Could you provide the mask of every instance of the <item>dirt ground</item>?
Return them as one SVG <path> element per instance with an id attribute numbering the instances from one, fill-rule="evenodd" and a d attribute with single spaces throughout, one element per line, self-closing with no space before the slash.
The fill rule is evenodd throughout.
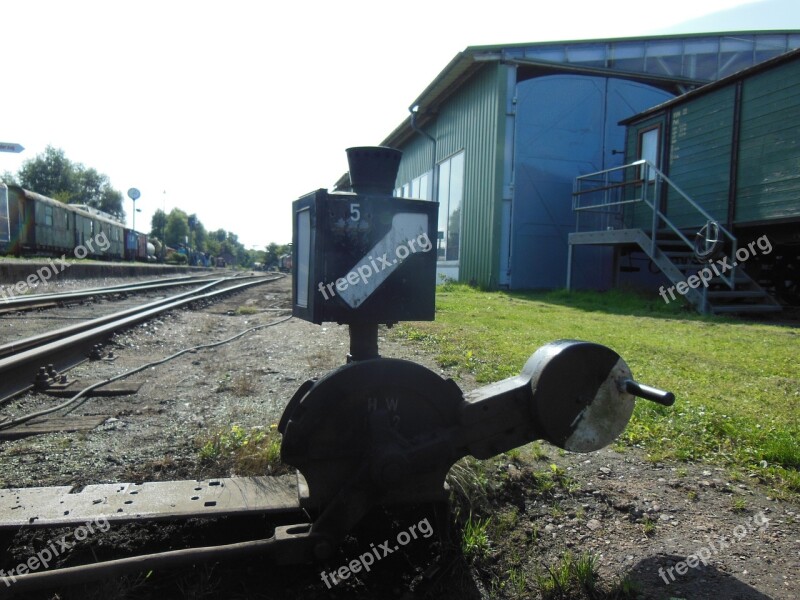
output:
<path id="1" fill-rule="evenodd" d="M 648 463 L 641 448 L 609 448 L 587 455 L 567 454 L 544 443 L 488 462 L 486 514 L 494 519 L 488 554 L 474 561 L 448 549 L 442 535 L 446 520 L 422 508 L 409 514 L 373 515 L 348 540 L 329 566 L 329 571 L 364 552 L 364 548 L 428 517 L 438 535 L 418 540 L 372 570 L 328 589 L 318 566 L 271 568 L 256 558 L 234 564 L 203 564 L 173 574 L 148 574 L 29 596 L 39 598 L 412 598 L 539 598 L 535 575 L 553 567 L 566 551 L 596 555 L 603 597 L 711 599 L 800 599 L 800 503 L 776 500 L 753 481 L 732 481 L 724 470 L 701 464 Z M 55 433 L 0 443 L 0 488 L 230 476 L 229 472 L 209 472 L 199 459 L 199 447 L 218 432 L 233 426 L 270 428 L 300 384 L 343 364 L 348 350 L 347 328 L 333 324 L 319 326 L 294 319 L 259 330 L 215 349 L 192 353 L 133 377 L 143 384 L 136 396 L 92 399 L 75 412 L 107 417 L 99 428 L 80 434 Z M 289 313 L 290 282 L 288 278 L 237 294 L 200 310 L 177 311 L 118 335 L 108 346 L 118 358 L 113 362 L 86 363 L 69 374 L 87 383 L 117 374 L 188 347 L 225 338 L 254 326 L 275 322 Z M 61 557 L 61 566 L 231 537 L 253 524 L 194 522 L 177 526 L 151 525 L 114 527 Z M 469 376 L 443 370 L 417 347 L 381 333 L 381 355 L 417 361 L 445 377 L 453 377 L 465 393 L 476 386 Z M 8 569 L 26 559 L 52 532 L 20 532 L 0 537 L 0 569 Z M 55 401 L 37 396 L 18 399 L 0 410 L 0 415 L 16 416 Z M 607 591 L 624 579 L 635 589 L 625 597 Z M 2 317 L 3 330 L 21 334 L 7 315 Z M 544 479 L 556 484 L 543 488 Z"/>

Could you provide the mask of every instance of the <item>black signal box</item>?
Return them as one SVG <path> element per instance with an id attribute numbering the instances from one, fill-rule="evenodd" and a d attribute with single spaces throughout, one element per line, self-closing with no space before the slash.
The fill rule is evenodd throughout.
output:
<path id="1" fill-rule="evenodd" d="M 434 319 L 438 203 L 383 196 L 337 193 L 318 190 L 293 202 L 293 316 L 316 323 L 330 321 L 340 323 L 391 323 L 402 321 Z"/>

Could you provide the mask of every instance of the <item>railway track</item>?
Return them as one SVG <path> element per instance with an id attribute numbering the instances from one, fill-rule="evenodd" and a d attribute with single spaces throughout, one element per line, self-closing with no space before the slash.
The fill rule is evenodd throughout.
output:
<path id="1" fill-rule="evenodd" d="M 222 278 L 209 281 L 205 280 L 195 289 L 108 315 L 20 340 L 0 345 L 0 406 L 18 395 L 37 387 L 44 389 L 57 384 L 63 372 L 90 359 L 95 348 L 113 333 L 157 316 L 165 312 L 193 304 L 209 302 L 223 296 L 254 286 L 271 282 L 283 277 L 253 277 L 248 281 L 237 283 L 241 278 Z M 116 286 L 116 288 L 130 291 L 131 287 L 139 291 L 143 286 Z M 170 282 L 162 285 L 175 285 Z M 212 289 L 224 285 L 221 289 Z"/>
<path id="2" fill-rule="evenodd" d="M 117 296 L 154 291 L 175 287 L 199 285 L 210 280 L 208 276 L 181 276 L 164 279 L 159 279 L 101 287 L 91 288 L 59 293 L 32 294 L 4 299 L 0 306 L 0 313 L 21 311 L 63 305 L 96 297 Z"/>

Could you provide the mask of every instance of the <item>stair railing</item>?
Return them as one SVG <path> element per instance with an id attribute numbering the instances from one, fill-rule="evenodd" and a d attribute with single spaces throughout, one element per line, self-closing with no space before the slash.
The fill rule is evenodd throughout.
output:
<path id="1" fill-rule="evenodd" d="M 726 270 L 716 269 L 712 261 L 708 264 L 731 289 L 735 289 L 737 238 L 717 221 L 651 162 L 643 159 L 628 164 L 576 177 L 573 190 L 572 207 L 576 215 L 576 231 L 581 231 L 581 214 L 586 219 L 591 213 L 595 215 L 593 230 L 615 229 L 624 227 L 624 210 L 643 203 L 650 211 L 650 237 L 651 241 L 650 256 L 655 256 L 658 251 L 658 232 L 662 223 L 667 227 L 694 252 L 695 245 L 668 216 L 660 210 L 662 192 L 666 184 L 672 190 L 708 223 L 714 222 L 719 232 L 725 240 L 726 258 L 720 261 Z M 705 302 L 706 290 L 704 285 L 703 296 Z"/>

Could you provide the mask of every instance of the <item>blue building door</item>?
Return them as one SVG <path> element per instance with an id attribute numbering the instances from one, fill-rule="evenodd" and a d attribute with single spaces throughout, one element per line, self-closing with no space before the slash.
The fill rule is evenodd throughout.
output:
<path id="1" fill-rule="evenodd" d="M 510 287 L 516 289 L 549 289 L 565 287 L 568 235 L 574 228 L 575 219 L 571 207 L 573 181 L 576 176 L 620 165 L 624 157 L 625 130 L 618 122 L 673 97 L 668 92 L 640 83 L 610 78 L 578 75 L 553 75 L 526 80 L 517 84 L 514 159 L 514 183 L 511 226 L 511 264 Z M 585 271 L 578 274 L 581 281 L 598 289 L 610 287 L 612 254 L 609 248 L 581 249 L 597 254 L 592 260 L 578 262 Z"/>

